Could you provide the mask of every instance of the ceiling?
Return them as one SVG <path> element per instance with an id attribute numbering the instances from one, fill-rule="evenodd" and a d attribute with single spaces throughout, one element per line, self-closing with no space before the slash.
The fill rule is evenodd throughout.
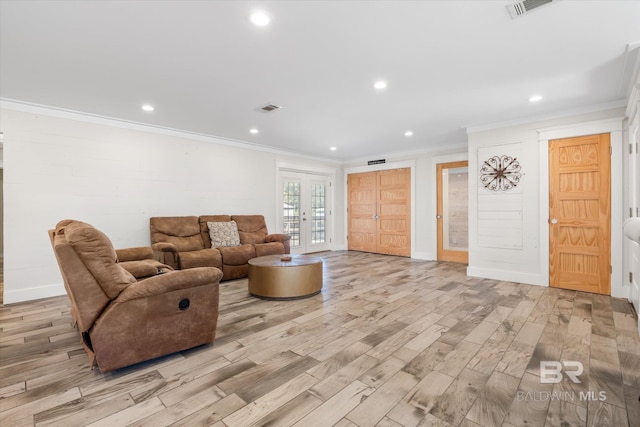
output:
<path id="1" fill-rule="evenodd" d="M 0 98 L 58 108 L 277 148 L 343 162 L 395 153 L 435 150 L 467 144 L 465 127 L 556 115 L 625 104 L 640 41 L 640 1 L 555 1 L 512 20 L 505 6 L 514 1 L 15 1 L 0 0 Z M 250 11 L 264 10 L 272 17 L 269 26 L 257 27 L 249 21 Z M 257 109 L 270 102 L 284 108 L 267 114 Z M 389 83 L 385 90 L 375 90 L 372 84 L 381 79 Z M 140 109 L 145 102 L 156 107 L 151 114 Z M 539 103 L 528 102 L 533 94 L 544 96 Z"/>

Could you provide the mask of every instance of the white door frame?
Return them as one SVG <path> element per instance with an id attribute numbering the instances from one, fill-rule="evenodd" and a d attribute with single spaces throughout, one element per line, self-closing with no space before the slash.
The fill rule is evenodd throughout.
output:
<path id="1" fill-rule="evenodd" d="M 637 85 L 633 88 L 626 114 L 628 121 L 628 127 L 625 140 L 625 145 L 628 149 L 625 156 L 625 174 L 627 178 L 625 182 L 625 218 L 636 217 L 640 216 L 640 122 L 640 79 Z M 634 259 L 640 258 L 640 245 L 630 240 L 625 238 L 624 247 L 625 276 L 622 280 L 629 279 L 628 275 L 633 272 L 633 282 L 629 282 L 630 290 L 628 298 L 633 304 L 637 313 L 640 313 L 640 290 L 637 286 L 640 282 L 640 268 L 634 264 Z M 637 321 L 640 335 L 640 317 Z"/>
<path id="2" fill-rule="evenodd" d="M 606 133 L 610 133 L 611 153 L 611 257 L 610 264 L 612 268 L 611 281 L 611 296 L 628 299 L 630 288 L 628 282 L 623 282 L 623 236 L 622 232 L 623 214 L 623 145 L 626 150 L 626 146 L 623 142 L 623 117 L 617 117 L 608 119 L 578 123 L 569 125 L 538 129 L 539 137 L 540 172 L 540 214 L 539 233 L 540 251 L 540 271 L 548 286 L 549 282 L 549 165 L 548 147 L 550 140 Z"/>
<path id="3" fill-rule="evenodd" d="M 325 177 L 329 179 L 330 185 L 329 193 L 327 199 L 327 207 L 329 211 L 327 218 L 328 231 L 325 236 L 329 241 L 329 250 L 333 250 L 335 246 L 335 238 L 334 234 L 335 216 L 333 212 L 335 204 L 335 192 L 332 188 L 335 184 L 336 168 L 325 167 L 313 165 L 308 165 L 296 163 L 282 162 L 276 162 L 275 175 L 276 173 L 276 204 L 275 211 L 276 225 L 278 232 L 282 232 L 283 228 L 282 196 L 282 189 L 280 186 L 282 176 L 288 172 L 300 173 Z"/>

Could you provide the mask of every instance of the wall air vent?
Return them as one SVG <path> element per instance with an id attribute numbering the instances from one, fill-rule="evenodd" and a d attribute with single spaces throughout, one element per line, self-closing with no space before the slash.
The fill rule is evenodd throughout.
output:
<path id="1" fill-rule="evenodd" d="M 510 5 L 506 6 L 512 18 L 512 19 L 521 16 L 530 11 L 537 8 L 550 3 L 555 0 L 526 0 Z"/>
<path id="2" fill-rule="evenodd" d="M 259 110 L 265 112 L 271 112 L 279 109 L 283 107 L 273 104 L 267 104 L 259 108 Z"/>

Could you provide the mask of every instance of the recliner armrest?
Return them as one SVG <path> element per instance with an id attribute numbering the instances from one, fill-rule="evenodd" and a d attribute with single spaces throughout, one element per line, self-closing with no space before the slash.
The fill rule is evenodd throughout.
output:
<path id="1" fill-rule="evenodd" d="M 187 289 L 210 284 L 218 284 L 222 276 L 222 271 L 214 267 L 201 267 L 186 270 L 174 271 L 165 274 L 161 274 L 132 284 L 120 293 L 113 303 L 123 303 L 131 300 L 149 297 L 183 289 Z"/>
<path id="2" fill-rule="evenodd" d="M 154 255 L 151 247 L 145 246 L 147 247 L 137 247 L 120 249 L 116 249 L 117 258 L 119 263 L 120 262 L 135 261 L 147 259 L 153 259 Z"/>
<path id="3" fill-rule="evenodd" d="M 160 262 L 160 263 L 168 265 L 174 269 L 179 269 L 179 253 L 177 249 L 173 244 L 165 242 L 158 242 L 160 243 L 155 243 L 151 246 L 153 254 L 153 258 Z"/>

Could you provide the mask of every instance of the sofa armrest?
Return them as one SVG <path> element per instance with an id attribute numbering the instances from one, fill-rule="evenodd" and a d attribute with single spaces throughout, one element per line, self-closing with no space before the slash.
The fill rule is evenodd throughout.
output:
<path id="1" fill-rule="evenodd" d="M 290 236 L 286 234 L 270 234 L 265 237 L 265 243 L 276 242 L 278 242 L 282 243 L 285 249 L 285 254 L 290 254 L 290 244 L 291 236 Z"/>
<path id="2" fill-rule="evenodd" d="M 122 291 L 113 302 L 116 303 L 123 303 L 131 300 L 150 297 L 178 290 L 187 289 L 212 284 L 218 284 L 222 276 L 222 271 L 214 267 L 202 267 L 185 270 L 173 271 L 165 274 L 161 274 L 132 284 Z"/>
<path id="3" fill-rule="evenodd" d="M 135 261 L 147 259 L 153 259 L 154 255 L 151 247 L 133 247 L 135 248 L 116 249 L 117 258 L 119 263 L 120 262 Z"/>
<path id="4" fill-rule="evenodd" d="M 159 262 L 167 265 L 175 269 L 179 269 L 179 253 L 177 249 L 174 244 L 163 242 L 158 242 L 160 243 L 155 243 L 151 246 L 153 254 L 153 258 Z"/>

